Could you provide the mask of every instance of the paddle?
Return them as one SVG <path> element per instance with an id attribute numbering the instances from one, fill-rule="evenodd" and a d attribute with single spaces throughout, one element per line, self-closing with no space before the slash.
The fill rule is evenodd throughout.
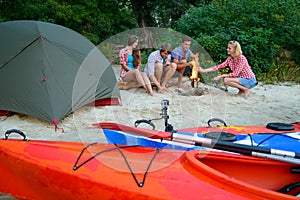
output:
<path id="1" fill-rule="evenodd" d="M 182 143 L 212 148 L 220 150 L 230 151 L 232 152 L 255 156 L 259 153 L 268 154 L 286 157 L 295 158 L 299 159 L 300 158 L 300 154 L 295 152 L 289 151 L 280 150 L 271 148 L 267 148 L 252 146 L 245 145 L 243 144 L 239 144 L 213 139 L 206 138 L 202 138 L 190 136 L 173 133 L 172 136 L 172 141 L 180 142 Z"/>
<path id="2" fill-rule="evenodd" d="M 104 129 L 109 129 L 118 130 L 134 134 L 138 134 L 149 138 L 158 139 L 166 139 L 181 143 L 193 145 L 206 147 L 210 148 L 238 153 L 246 155 L 261 157 L 266 157 L 283 161 L 299 164 L 300 154 L 295 152 L 281 150 L 269 148 L 258 147 L 245 145 L 243 144 L 239 144 L 213 139 L 196 137 L 188 135 L 184 135 L 180 134 L 161 131 L 156 131 L 142 128 L 132 127 L 111 122 L 105 122 L 101 123 L 97 123 L 92 125 L 100 127 Z"/>

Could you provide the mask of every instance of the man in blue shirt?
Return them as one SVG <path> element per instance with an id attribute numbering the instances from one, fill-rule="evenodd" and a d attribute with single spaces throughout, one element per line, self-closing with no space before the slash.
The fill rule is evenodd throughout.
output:
<path id="1" fill-rule="evenodd" d="M 180 88 L 184 87 L 183 86 L 182 83 L 182 79 L 185 72 L 191 71 L 191 66 L 192 66 L 191 62 L 187 62 L 190 56 L 192 59 L 196 58 L 195 53 L 194 55 L 190 49 L 191 43 L 191 38 L 187 36 L 183 36 L 181 46 L 179 46 L 174 49 L 171 54 L 171 58 L 174 63 L 176 63 L 177 67 L 176 69 L 179 73 L 177 86 Z"/>

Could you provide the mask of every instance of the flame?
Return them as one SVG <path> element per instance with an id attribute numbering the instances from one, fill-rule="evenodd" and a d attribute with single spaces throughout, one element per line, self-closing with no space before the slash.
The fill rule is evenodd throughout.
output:
<path id="1" fill-rule="evenodd" d="M 192 59 L 191 64 L 192 62 L 192 76 L 191 74 L 190 78 L 192 81 L 192 86 L 196 81 L 196 87 L 198 84 L 199 80 L 197 68 L 199 67 L 199 63 L 198 59 L 199 57 L 199 53 L 198 51 L 195 55 L 196 57 Z"/>

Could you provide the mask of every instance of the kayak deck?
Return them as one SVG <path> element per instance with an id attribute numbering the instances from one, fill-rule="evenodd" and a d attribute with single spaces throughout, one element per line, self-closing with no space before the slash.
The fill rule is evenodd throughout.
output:
<path id="1" fill-rule="evenodd" d="M 204 134 L 210 132 L 227 132 L 235 134 L 243 134 L 248 133 L 246 134 L 265 133 L 272 133 L 276 134 L 277 133 L 282 134 L 280 133 L 296 132 L 300 132 L 300 124 L 298 121 L 297 123 L 293 123 L 290 125 L 294 126 L 294 130 L 285 130 L 287 131 L 281 130 L 273 130 L 269 128 L 266 126 L 231 126 L 207 127 L 206 126 L 187 128 L 183 128 L 176 131 L 181 132 L 189 132 L 202 133 Z"/>

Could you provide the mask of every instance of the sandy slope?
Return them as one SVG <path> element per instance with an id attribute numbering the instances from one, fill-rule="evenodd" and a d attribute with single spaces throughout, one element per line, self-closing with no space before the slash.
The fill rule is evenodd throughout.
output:
<path id="1" fill-rule="evenodd" d="M 106 121 L 112 121 L 132 126 L 137 119 L 151 119 L 160 117 L 161 109 L 161 101 L 165 99 L 169 100 L 168 113 L 170 117 L 169 122 L 173 125 L 175 129 L 199 126 L 206 126 L 208 119 L 215 117 L 221 118 L 229 125 L 265 125 L 269 122 L 283 122 L 287 123 L 300 121 L 300 85 L 290 85 L 286 84 L 276 85 L 265 85 L 261 83 L 253 89 L 247 100 L 234 94 L 238 91 L 230 87 L 228 92 L 226 93 L 219 89 L 200 84 L 200 87 L 207 88 L 208 92 L 201 96 L 183 96 L 179 94 L 175 86 L 177 79 L 173 78 L 170 89 L 171 93 L 158 94 L 157 92 L 154 97 L 147 95 L 143 89 L 139 89 L 121 90 L 122 102 L 122 106 L 92 107 L 84 107 L 62 120 L 58 127 L 64 128 L 64 132 L 60 131 L 55 132 L 53 125 L 29 116 L 18 114 L 8 117 L 0 117 L 0 129 L 4 136 L 6 130 L 14 128 L 21 130 L 31 139 L 64 140 L 70 140 L 99 141 L 106 142 L 101 130 L 86 128 L 95 122 Z M 157 129 L 164 129 L 164 120 L 154 121 Z M 186 77 L 184 84 L 187 89 L 190 83 Z"/>

